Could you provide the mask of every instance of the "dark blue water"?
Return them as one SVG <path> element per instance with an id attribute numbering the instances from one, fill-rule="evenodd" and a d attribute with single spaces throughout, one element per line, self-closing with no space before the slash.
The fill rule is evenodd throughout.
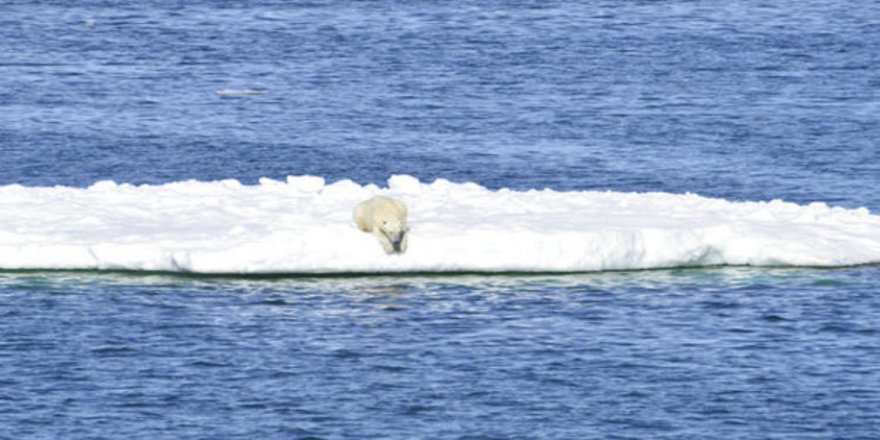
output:
<path id="1" fill-rule="evenodd" d="M 0 184 L 87 186 L 101 178 L 138 184 L 235 178 L 245 182 L 304 174 L 382 184 L 393 173 L 480 183 L 490 187 L 692 192 L 735 200 L 783 199 L 880 210 L 880 44 L 880 2 L 849 1 L 411 2 L 222 2 L 0 1 Z M 325 278 L 204 278 L 156 274 L 0 272 L 0 438 L 347 438 L 581 439 L 586 438 L 875 438 L 880 429 L 880 267 L 825 269 L 728 268 L 542 276 L 432 276 Z M 227 89 L 260 91 L 250 95 L 217 93 Z"/>
<path id="2" fill-rule="evenodd" d="M 6 273 L 0 277 L 0 438 L 403 438 L 874 438 L 880 427 L 879 303 L 876 269 L 729 269 L 605 273 L 549 277 L 475 276 L 258 279 L 189 279 L 159 275 Z"/>
<path id="3" fill-rule="evenodd" d="M 3 155 L 0 183 L 87 185 L 101 178 L 133 183 L 237 178 L 245 182 L 303 174 L 381 183 L 392 173 L 408 173 L 423 179 L 471 180 L 491 187 L 689 191 L 735 199 L 783 198 L 799 202 L 819 201 L 880 209 L 876 188 L 880 174 L 880 72 L 880 3 L 860 1 L 755 1 L 457 2 L 327 1 L 305 2 L 144 2 L 127 6 L 105 1 L 43 2 L 0 1 L 0 139 Z M 265 89 L 265 96 L 223 97 L 216 90 Z"/>

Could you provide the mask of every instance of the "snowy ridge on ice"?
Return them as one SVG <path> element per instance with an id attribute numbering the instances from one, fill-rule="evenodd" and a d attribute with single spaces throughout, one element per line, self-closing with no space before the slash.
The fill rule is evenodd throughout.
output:
<path id="1" fill-rule="evenodd" d="M 880 262 L 880 217 L 864 209 L 843 209 L 819 203 L 800 205 L 776 200 L 768 202 L 734 202 L 691 194 L 490 190 L 473 183 L 453 183 L 441 178 L 427 185 L 408 175 L 391 176 L 385 188 L 344 180 L 330 184 L 315 176 L 290 176 L 286 182 L 262 178 L 258 185 L 244 185 L 234 180 L 210 182 L 190 181 L 138 186 L 102 181 L 87 188 L 0 186 L 0 269 L 112 269 L 178 271 L 205 273 L 298 273 L 502 271 L 584 271 L 722 265 L 840 266 Z M 409 206 L 410 246 L 404 255 L 385 255 L 374 236 L 358 231 L 352 220 L 353 206 L 377 193 L 401 199 Z"/>

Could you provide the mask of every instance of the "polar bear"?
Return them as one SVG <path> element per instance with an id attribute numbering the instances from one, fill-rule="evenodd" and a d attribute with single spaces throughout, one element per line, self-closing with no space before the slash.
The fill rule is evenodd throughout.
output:
<path id="1" fill-rule="evenodd" d="M 386 253 L 402 253 L 407 250 L 408 240 L 407 207 L 402 201 L 382 196 L 375 196 L 355 206 L 353 213 L 353 219 L 361 231 L 371 233 L 377 237 Z"/>

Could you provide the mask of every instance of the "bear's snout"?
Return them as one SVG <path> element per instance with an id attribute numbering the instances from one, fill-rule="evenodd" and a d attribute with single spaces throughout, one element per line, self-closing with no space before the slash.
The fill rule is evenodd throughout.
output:
<path id="1" fill-rule="evenodd" d="M 402 244 L 404 240 L 406 232 L 404 231 L 398 232 L 400 233 L 389 235 L 389 239 L 392 245 L 394 252 L 402 252 Z"/>

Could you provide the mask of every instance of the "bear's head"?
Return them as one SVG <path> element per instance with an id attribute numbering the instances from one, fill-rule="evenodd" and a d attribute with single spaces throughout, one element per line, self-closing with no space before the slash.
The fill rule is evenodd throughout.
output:
<path id="1" fill-rule="evenodd" d="M 409 228 L 405 220 L 398 218 L 382 218 L 378 223 L 378 230 L 388 241 L 391 245 L 394 252 L 402 252 L 406 251 L 406 235 L 409 230 Z"/>

